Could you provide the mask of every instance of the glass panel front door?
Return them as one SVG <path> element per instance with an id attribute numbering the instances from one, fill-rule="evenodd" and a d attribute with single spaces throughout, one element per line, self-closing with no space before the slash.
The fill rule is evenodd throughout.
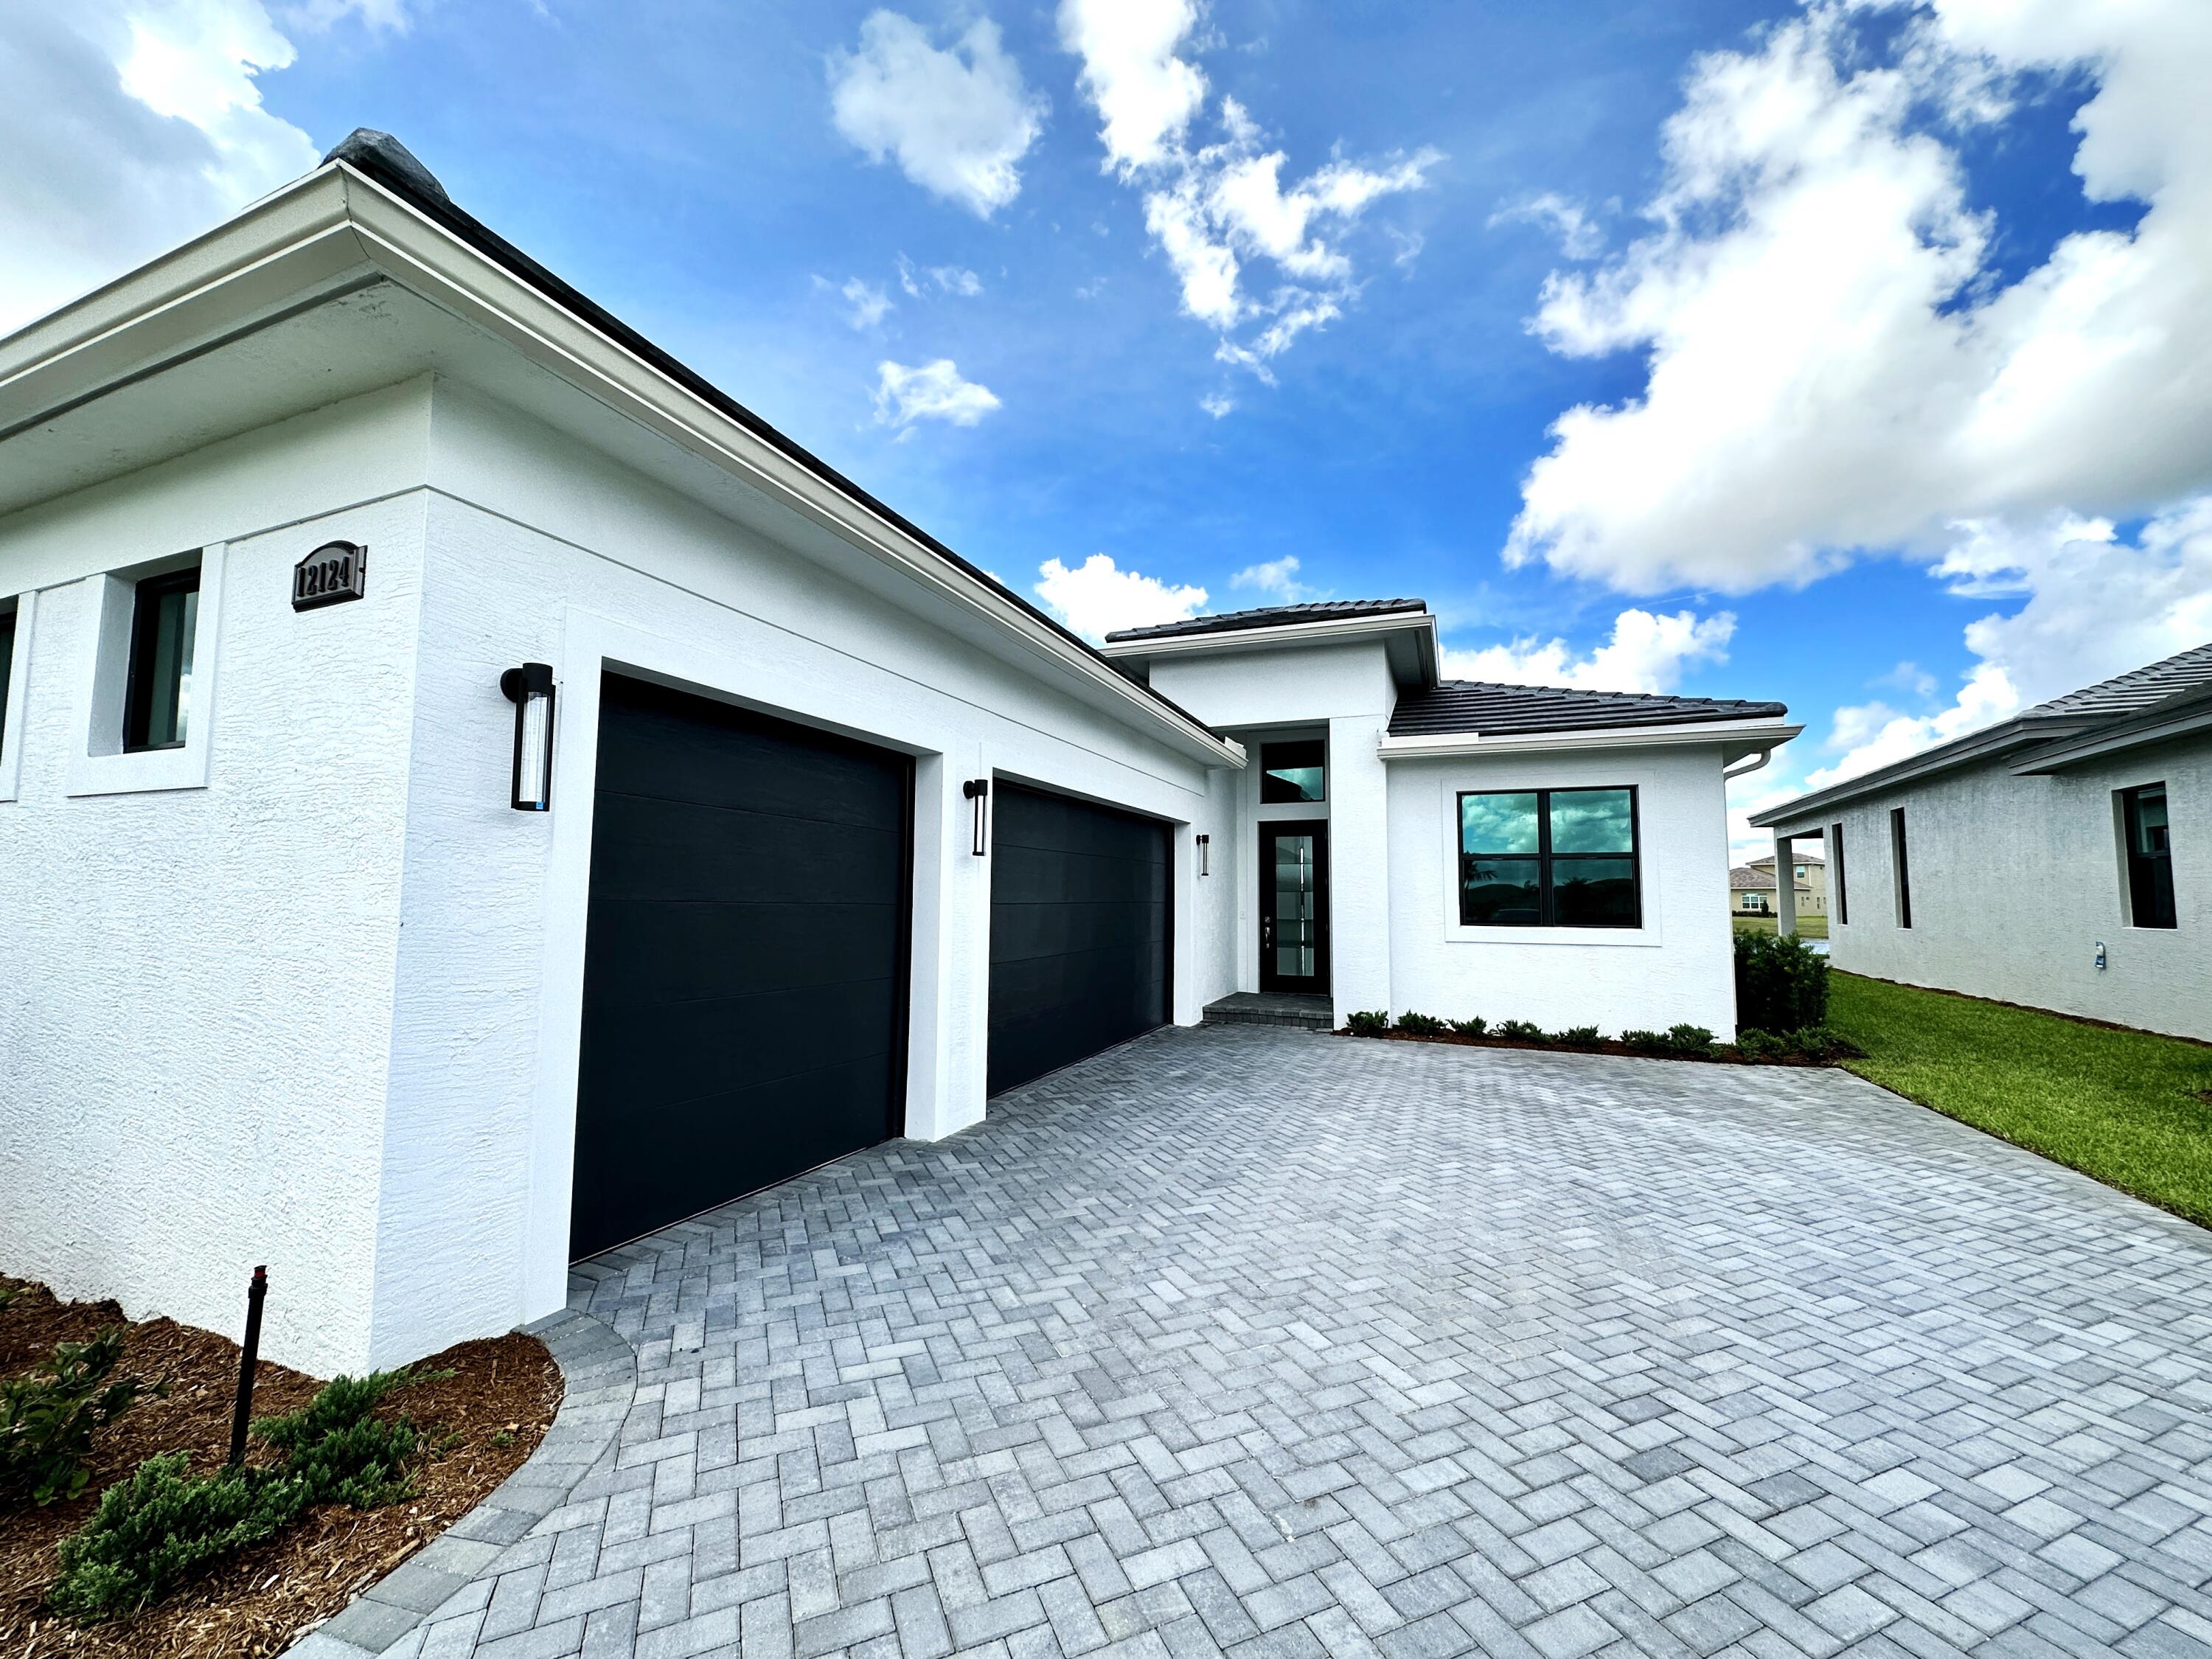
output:
<path id="1" fill-rule="evenodd" d="M 1261 844 L 1261 990 L 1323 994 L 1328 990 L 1327 929 L 1327 823 L 1263 823 L 1260 827 Z"/>

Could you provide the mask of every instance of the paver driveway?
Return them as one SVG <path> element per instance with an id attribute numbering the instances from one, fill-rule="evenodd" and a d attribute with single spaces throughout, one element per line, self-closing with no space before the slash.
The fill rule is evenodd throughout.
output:
<path id="1" fill-rule="evenodd" d="M 680 1656 L 743 1645 L 745 1655 L 1153 1654 L 1753 1653 L 2212 1654 L 2212 1249 L 2208 1235 L 1839 1073 L 1698 1066 L 1210 1029 L 1159 1033 L 995 1102 L 988 1125 L 941 1145 L 890 1145 L 589 1264 L 575 1299 L 636 1346 L 641 1385 L 615 1452 L 545 1524 L 406 1647 L 426 1654 Z"/>

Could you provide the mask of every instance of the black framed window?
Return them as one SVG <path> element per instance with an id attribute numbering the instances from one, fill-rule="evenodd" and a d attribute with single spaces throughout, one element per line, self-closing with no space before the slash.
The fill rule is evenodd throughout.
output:
<path id="1" fill-rule="evenodd" d="M 1632 787 L 1461 793 L 1458 798 L 1460 848 L 1460 909 L 1462 925 L 1633 928 L 1641 926 L 1637 793 Z"/>
<path id="2" fill-rule="evenodd" d="M 11 601 L 4 609 L 0 609 L 0 732 L 4 732 L 10 689 L 10 680 L 18 617 L 18 605 Z"/>
<path id="3" fill-rule="evenodd" d="M 1836 920 L 1838 925 L 1848 925 L 1848 902 L 1844 848 L 1844 826 L 1839 821 L 1832 826 L 1830 840 L 1830 854 Z"/>
<path id="4" fill-rule="evenodd" d="M 1326 799 L 1325 742 L 1321 739 L 1265 743 L 1261 746 L 1261 802 L 1266 804 L 1320 802 Z"/>
<path id="5" fill-rule="evenodd" d="M 2171 854 L 2166 785 L 2161 782 L 2122 791 L 2131 925 L 2139 927 L 2175 928 L 2178 923 Z"/>
<path id="6" fill-rule="evenodd" d="M 140 580 L 135 588 L 125 716 L 124 750 L 134 751 L 182 747 L 186 739 L 193 657 L 201 571 L 197 567 Z"/>
<path id="7" fill-rule="evenodd" d="M 1897 924 L 1900 928 L 1910 929 L 1912 926 L 1908 850 L 1905 807 L 1891 808 L 1890 821 Z"/>

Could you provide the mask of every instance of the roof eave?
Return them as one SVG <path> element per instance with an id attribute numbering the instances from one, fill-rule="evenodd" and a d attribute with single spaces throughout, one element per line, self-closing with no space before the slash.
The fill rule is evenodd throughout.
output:
<path id="1" fill-rule="evenodd" d="M 337 161 L 276 191 L 213 230 L 0 340 L 0 439 L 367 282 L 389 279 L 492 335 L 599 402 L 740 477 L 761 492 L 1018 639 L 1027 650 L 1105 694 L 1203 764 L 1241 768 L 1244 751 L 1165 697 L 1130 679 L 1097 650 L 784 440 L 775 443 L 665 370 L 557 302 L 376 179 Z"/>
<path id="2" fill-rule="evenodd" d="M 1382 737 L 1377 750 L 1383 761 L 1504 756 L 1540 751 L 1665 746 L 1720 746 L 1724 765 L 1750 755 L 1768 752 L 1799 735 L 1803 726 L 1785 720 L 1763 717 L 1751 720 L 1667 722 L 1504 733 L 1458 732 Z"/>
<path id="3" fill-rule="evenodd" d="M 2212 733 L 2212 689 L 2195 689 L 2131 716 L 2106 722 L 2077 734 L 2033 750 L 2013 762 L 2009 769 L 2018 776 L 2050 775 L 2142 747 Z"/>
<path id="4" fill-rule="evenodd" d="M 1392 652 L 1393 676 L 1402 687 L 1428 690 L 1438 684 L 1437 619 L 1432 613 L 1411 610 L 1207 632 L 1108 641 L 1098 648 L 1108 658 L 1117 662 L 1140 662 L 1160 657 L 1298 648 L 1379 639 Z"/>
<path id="5" fill-rule="evenodd" d="M 2021 717 L 1967 736 L 1753 815 L 1748 821 L 1755 828 L 1817 830 L 1817 817 L 1850 801 L 2004 755 L 2020 747 L 2069 735 L 2087 725 L 2087 721 L 2050 717 Z"/>

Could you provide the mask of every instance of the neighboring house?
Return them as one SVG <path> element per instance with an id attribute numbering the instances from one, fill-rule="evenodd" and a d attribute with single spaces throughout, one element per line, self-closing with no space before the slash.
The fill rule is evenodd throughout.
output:
<path id="1" fill-rule="evenodd" d="M 1817 841 L 1802 838 L 1793 841 L 1791 852 L 1797 914 L 1825 914 L 1827 908 L 1827 884 L 1824 850 Z M 1764 875 L 1765 886 L 1771 896 L 1774 885 L 1775 859 L 1771 854 L 1749 860 L 1749 868 Z"/>
<path id="2" fill-rule="evenodd" d="M 1779 856 L 1796 859 L 1794 837 L 1823 835 L 1832 877 L 1829 951 L 1838 968 L 2182 1036 L 2212 1039 L 2212 642 L 2039 705 L 2008 720 L 1754 816 L 1753 823 L 1775 830 Z"/>
<path id="3" fill-rule="evenodd" d="M 1152 630 L 1095 651 L 472 220 L 391 140 L 357 134 L 329 163 L 198 240 L 0 342 L 0 866 L 9 974 L 0 1006 L 0 1268 L 228 1329 L 252 1265 L 270 1265 L 268 1355 L 319 1372 L 394 1362 L 559 1309 L 569 1261 L 891 1136 L 937 1139 L 977 1121 L 995 1092 L 1241 991 L 1303 990 L 1328 1018 L 1364 1007 L 1731 1030 L 1723 773 L 1793 736 L 1781 706 L 1439 683 L 1435 620 L 1417 600 L 1279 610 Z"/>
<path id="4" fill-rule="evenodd" d="M 1729 908 L 1733 914 L 1773 915 L 1778 912 L 1772 859 L 1732 868 L 1729 872 Z M 1808 908 L 1813 892 L 1805 880 L 1795 882 L 1797 912 L 1803 915 Z"/>

